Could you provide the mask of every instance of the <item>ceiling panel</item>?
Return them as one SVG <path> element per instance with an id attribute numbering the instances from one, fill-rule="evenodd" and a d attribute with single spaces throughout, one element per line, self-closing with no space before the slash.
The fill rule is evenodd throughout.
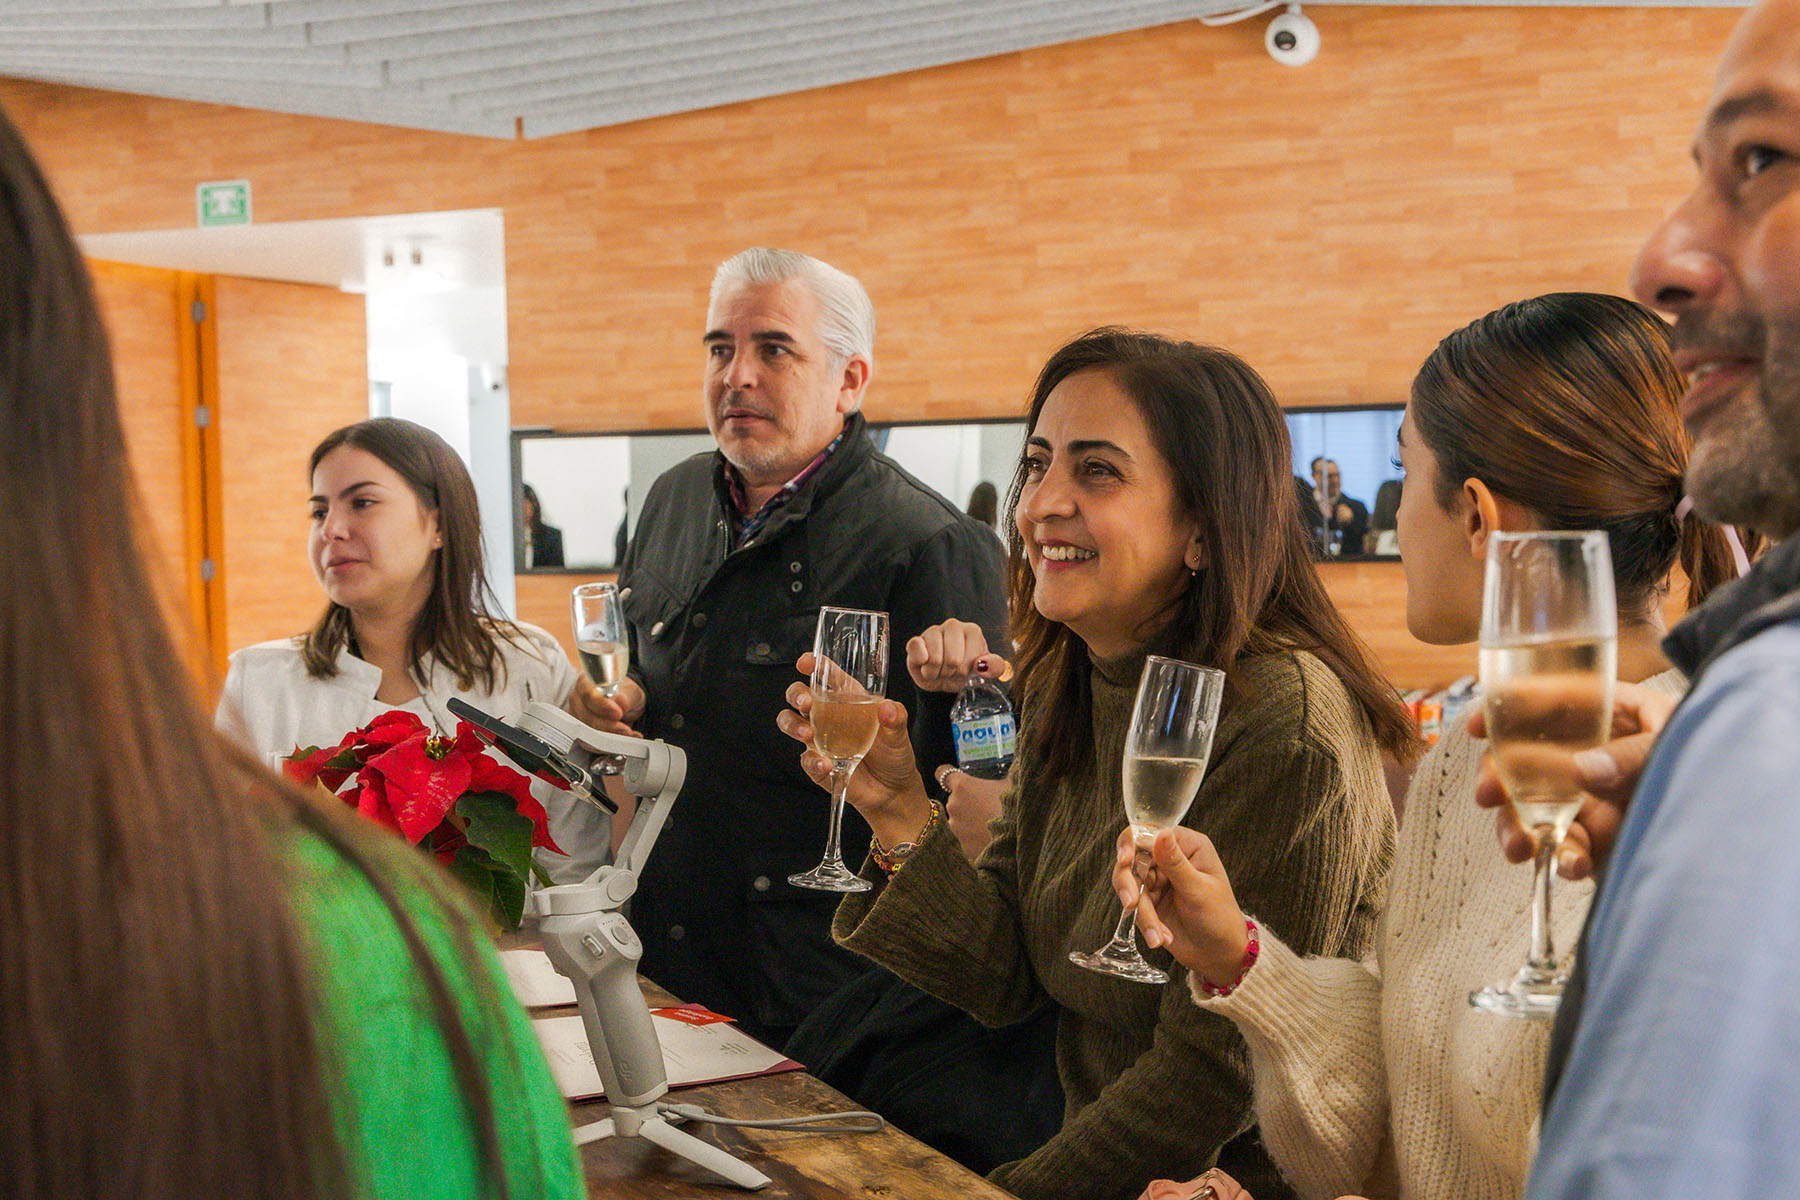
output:
<path id="1" fill-rule="evenodd" d="M 1240 0 L 368 0 L 15 0 L 0 0 L 0 75 L 190 100 L 490 137 L 543 137 L 1187 20 L 1242 7 Z M 1335 0 L 1340 3 L 1438 3 L 1442 0 Z M 1742 0 L 1690 0 L 1703 6 L 1741 6 Z"/>

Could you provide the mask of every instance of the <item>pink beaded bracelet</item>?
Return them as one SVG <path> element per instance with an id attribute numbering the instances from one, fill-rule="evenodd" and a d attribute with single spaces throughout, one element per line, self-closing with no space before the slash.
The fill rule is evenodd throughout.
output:
<path id="1" fill-rule="evenodd" d="M 1201 976 L 1195 976 L 1200 991 L 1209 998 L 1220 998 L 1230 995 L 1243 981 L 1258 958 L 1260 948 L 1258 928 L 1253 920 L 1246 916 L 1245 923 L 1247 943 L 1240 969 L 1236 977 L 1230 983 L 1220 986 L 1211 983 Z"/>

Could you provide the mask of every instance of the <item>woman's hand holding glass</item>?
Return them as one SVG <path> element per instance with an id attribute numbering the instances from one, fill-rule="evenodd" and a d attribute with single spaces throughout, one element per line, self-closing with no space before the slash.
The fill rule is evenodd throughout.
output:
<path id="1" fill-rule="evenodd" d="M 874 741 L 847 782 L 846 799 L 862 815 L 885 846 L 913 840 L 930 818 L 931 808 L 910 742 L 908 711 L 902 703 L 884 698 L 877 706 L 878 729 Z M 813 749 L 814 731 L 809 719 L 812 706 L 812 690 L 808 683 L 796 682 L 785 693 L 790 708 L 777 715 L 778 729 L 808 747 L 801 757 L 801 766 L 813 780 L 828 791 L 832 786 L 835 761 Z M 797 670 L 810 678 L 814 672 L 815 656 L 808 652 L 797 661 Z"/>
<path id="2" fill-rule="evenodd" d="M 1010 664 L 997 654 L 990 653 L 983 630 L 977 624 L 952 618 L 928 628 L 908 641 L 905 648 L 907 669 L 913 682 L 921 691 L 960 692 L 973 674 L 996 680 L 1004 680 L 1012 674 Z"/>
<path id="3" fill-rule="evenodd" d="M 1140 885 L 1135 870 L 1139 849 L 1135 833 L 1129 826 L 1120 833 L 1112 882 L 1122 904 L 1128 909 L 1136 902 L 1136 921 L 1148 946 L 1166 948 L 1179 963 L 1211 984 L 1222 986 L 1230 983 L 1240 974 L 1247 945 L 1245 915 L 1238 906 L 1226 871 L 1212 842 L 1204 834 L 1181 825 L 1158 832 L 1150 847 L 1152 863 L 1145 884 Z"/>
<path id="4" fill-rule="evenodd" d="M 1138 1200 L 1252 1200 L 1251 1194 L 1223 1171 L 1215 1167 L 1188 1181 L 1157 1180 L 1150 1183 Z"/>
<path id="5" fill-rule="evenodd" d="M 1178 826 L 1196 798 L 1208 762 L 1222 698 L 1225 675 L 1217 669 L 1152 655 L 1146 658 L 1124 747 L 1121 779 L 1129 834 L 1137 841 L 1135 868 L 1147 872 L 1153 858 L 1147 846 L 1159 833 Z M 1085 968 L 1144 983 L 1166 984 L 1170 977 L 1142 959 L 1133 937 L 1136 903 L 1126 903 L 1110 941 L 1093 951 L 1071 951 L 1069 961 Z"/>

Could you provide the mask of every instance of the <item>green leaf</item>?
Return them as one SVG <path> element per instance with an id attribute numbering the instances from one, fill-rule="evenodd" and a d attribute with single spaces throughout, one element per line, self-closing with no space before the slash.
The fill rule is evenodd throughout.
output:
<path id="1" fill-rule="evenodd" d="M 495 913 L 496 907 L 493 861 L 483 852 L 464 846 L 457 850 L 448 866 L 450 872 L 471 894 L 478 905 L 490 913 Z"/>
<path id="2" fill-rule="evenodd" d="M 493 890 L 491 910 L 503 930 L 516 930 L 520 924 L 526 895 L 526 885 L 524 879 L 508 869 L 499 868 L 491 874 Z"/>
<path id="3" fill-rule="evenodd" d="M 517 928 L 521 919 L 526 891 L 524 881 L 504 864 L 496 862 L 484 852 L 471 846 L 463 846 L 457 850 L 449 866 L 451 873 L 466 886 L 497 927 L 509 931 Z"/>
<path id="4" fill-rule="evenodd" d="M 532 824 L 530 819 L 520 814 L 512 797 L 496 792 L 466 794 L 455 803 L 455 812 L 466 821 L 465 835 L 470 845 L 487 852 L 493 859 L 511 869 L 523 889 L 523 881 L 530 873 Z"/>

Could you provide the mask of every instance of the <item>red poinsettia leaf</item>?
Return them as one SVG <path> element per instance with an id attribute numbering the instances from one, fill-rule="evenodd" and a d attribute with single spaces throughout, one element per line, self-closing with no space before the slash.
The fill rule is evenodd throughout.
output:
<path id="1" fill-rule="evenodd" d="M 376 750 L 397 745 L 416 737 L 428 736 L 431 732 L 416 715 L 403 710 L 395 709 L 382 714 L 370 723 L 363 732 L 361 742 L 364 747 Z"/>
<path id="2" fill-rule="evenodd" d="M 282 769 L 287 776 L 303 784 L 315 782 L 335 792 L 356 768 L 358 763 L 354 750 L 354 743 L 361 735 L 361 731 L 353 730 L 336 745 L 329 747 L 297 747 L 283 758 Z"/>
<path id="3" fill-rule="evenodd" d="M 479 754 L 465 758 L 470 770 L 469 790 L 475 792 L 495 791 L 520 799 L 529 797 L 529 781 L 525 776 L 485 754 Z"/>
<path id="4" fill-rule="evenodd" d="M 387 801 L 385 780 L 378 774 L 365 769 L 358 776 L 358 787 L 345 794 L 346 801 L 354 805 L 361 815 L 403 836 L 402 832 Z"/>
<path id="5" fill-rule="evenodd" d="M 440 760 L 432 757 L 426 747 L 426 737 L 422 734 L 403 741 L 370 759 L 365 767 L 365 773 L 375 773 L 385 780 L 386 801 L 402 834 L 408 842 L 415 845 L 442 822 L 445 815 L 470 785 L 470 770 L 467 760 L 453 755 Z"/>
<path id="6" fill-rule="evenodd" d="M 292 752 L 283 759 L 282 770 L 287 777 L 303 784 L 310 783 L 317 779 L 329 760 L 339 752 L 337 747 L 326 748 L 314 747 L 303 748 L 296 746 Z"/>
<path id="7" fill-rule="evenodd" d="M 488 744 L 482 737 L 474 725 L 468 721 L 459 719 L 455 732 L 455 743 L 457 751 L 466 755 L 471 755 L 484 752 Z"/>
<path id="8" fill-rule="evenodd" d="M 479 751 L 489 751 L 489 744 L 474 725 L 466 721 L 458 721 L 456 733 L 456 749 L 458 753 L 473 754 Z M 531 776 L 545 781 L 563 790 L 569 790 L 568 780 L 548 769 L 530 771 Z M 494 748 L 486 755 L 497 763 L 512 770 L 519 770 L 519 765 L 501 750 Z"/>

